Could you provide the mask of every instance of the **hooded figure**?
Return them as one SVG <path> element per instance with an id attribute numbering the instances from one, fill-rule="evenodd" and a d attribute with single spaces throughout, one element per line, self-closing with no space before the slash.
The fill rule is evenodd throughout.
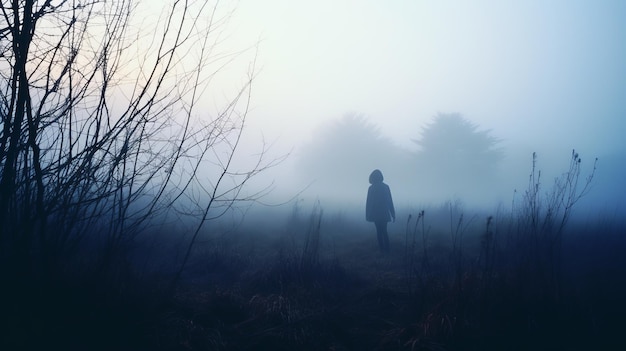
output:
<path id="1" fill-rule="evenodd" d="M 383 182 L 383 176 L 381 171 L 377 169 L 370 174 L 369 179 L 370 186 L 368 190 L 366 205 L 366 220 L 375 223 L 379 245 L 381 252 L 389 252 L 389 241 L 387 229 L 387 223 L 392 220 L 395 221 L 395 211 L 389 186 Z"/>

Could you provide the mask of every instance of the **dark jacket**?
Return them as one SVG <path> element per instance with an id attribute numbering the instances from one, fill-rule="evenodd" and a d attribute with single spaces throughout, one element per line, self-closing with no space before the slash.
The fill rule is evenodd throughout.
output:
<path id="1" fill-rule="evenodd" d="M 366 220 L 370 222 L 389 222 L 393 217 L 395 220 L 395 211 L 389 186 L 382 181 L 382 173 L 374 171 L 370 177 L 370 182 L 371 184 L 368 190 L 366 205 Z"/>

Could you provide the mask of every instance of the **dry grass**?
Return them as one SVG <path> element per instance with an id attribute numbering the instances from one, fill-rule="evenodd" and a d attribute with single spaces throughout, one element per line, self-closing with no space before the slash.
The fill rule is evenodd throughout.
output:
<path id="1" fill-rule="evenodd" d="M 289 221 L 299 224 L 283 229 L 263 232 L 243 227 L 227 237 L 213 239 L 198 247 L 181 284 L 174 296 L 158 296 L 158 279 L 141 280 L 130 286 L 131 273 L 125 289 L 116 294 L 101 284 L 81 288 L 82 280 L 57 286 L 55 293 L 32 295 L 45 298 L 38 302 L 29 301 L 31 314 L 38 318 L 24 318 L 22 322 L 38 323 L 31 330 L 41 331 L 28 346 L 62 345 L 63 349 L 242 350 L 519 350 L 611 348 L 620 342 L 626 304 L 621 300 L 626 293 L 625 226 L 621 224 L 572 226 L 564 234 L 562 277 L 560 295 L 554 296 L 551 282 L 536 281 L 517 255 L 517 248 L 506 243 L 516 233 L 505 231 L 507 217 L 468 221 L 444 207 L 425 210 L 417 227 L 413 221 L 408 230 L 397 223 L 390 230 L 391 253 L 385 256 L 377 251 L 374 229 L 338 216 L 321 217 L 321 213 Z M 4 338 L 12 341 L 7 349 L 19 349 L 16 339 Z M 19 329 L 14 325 L 4 331 Z"/>
<path id="2" fill-rule="evenodd" d="M 590 274 L 621 263 L 617 255 L 607 256 L 612 260 L 600 262 L 591 258 L 603 250 L 614 252 L 616 245 L 626 248 L 626 238 L 613 234 L 610 249 L 599 240 L 594 247 L 583 243 L 594 232 L 577 232 L 576 241 L 565 241 L 564 258 L 584 255 L 588 261 L 585 271 L 571 270 L 566 264 L 561 294 L 557 298 L 531 276 L 525 276 L 515 260 L 507 262 L 507 246 L 494 243 L 496 235 L 501 239 L 506 233 L 496 233 L 494 218 L 464 228 L 462 247 L 447 234 L 443 222 L 423 226 L 431 231 L 427 238 L 416 232 L 420 244 L 412 251 L 407 249 L 406 236 L 397 230 L 391 234 L 392 254 L 382 255 L 376 251 L 374 232 L 365 233 L 359 224 L 351 228 L 345 222 L 335 227 L 334 220 L 322 221 L 318 234 L 317 259 L 305 265 L 302 256 L 308 233 L 305 225 L 301 237 L 292 233 L 272 234 L 257 240 L 255 245 L 265 242 L 263 254 L 249 255 L 245 264 L 238 263 L 238 279 L 226 288 L 217 275 L 196 276 L 195 281 L 205 280 L 202 289 L 187 284 L 175 301 L 187 307 L 173 306 L 170 313 L 179 317 L 163 330 L 184 329 L 186 333 L 170 334 L 168 345 L 179 345 L 181 350 L 186 348 L 195 332 L 205 337 L 187 349 L 204 350 L 220 349 L 229 350 L 283 349 L 316 350 L 474 350 L 582 349 L 592 346 L 610 346 L 619 341 L 617 311 L 626 311 L 619 295 L 626 292 L 625 276 L 600 277 Z M 237 255 L 232 251 L 223 251 L 223 262 L 229 262 L 228 255 Z M 414 262 L 407 267 L 407 251 L 414 255 Z M 423 252 L 428 253 L 428 264 L 423 264 Z M 427 210 L 423 220 L 429 219 Z M 415 270 L 407 275 L 407 268 Z"/>

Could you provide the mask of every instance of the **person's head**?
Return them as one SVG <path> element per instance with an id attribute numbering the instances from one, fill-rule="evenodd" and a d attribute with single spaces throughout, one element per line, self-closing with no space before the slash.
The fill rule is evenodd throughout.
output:
<path id="1" fill-rule="evenodd" d="M 370 184 L 379 183 L 383 182 L 383 175 L 381 171 L 377 169 L 376 169 L 370 174 L 369 178 L 369 182 Z"/>

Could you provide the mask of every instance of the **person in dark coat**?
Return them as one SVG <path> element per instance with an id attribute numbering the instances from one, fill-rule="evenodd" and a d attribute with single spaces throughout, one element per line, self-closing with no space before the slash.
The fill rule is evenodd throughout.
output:
<path id="1" fill-rule="evenodd" d="M 389 252 L 389 241 L 387 229 L 387 223 L 392 220 L 395 221 L 395 211 L 389 186 L 383 182 L 383 176 L 381 171 L 377 169 L 369 175 L 369 183 L 371 184 L 368 189 L 366 205 L 366 220 L 375 224 L 379 246 L 381 252 Z"/>

